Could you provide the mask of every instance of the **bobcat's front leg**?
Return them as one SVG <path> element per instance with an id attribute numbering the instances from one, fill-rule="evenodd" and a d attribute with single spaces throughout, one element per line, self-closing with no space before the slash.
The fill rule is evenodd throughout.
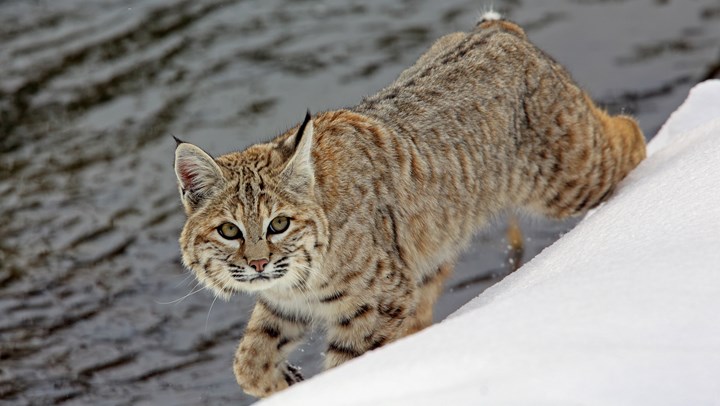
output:
<path id="1" fill-rule="evenodd" d="M 384 342 L 375 343 L 380 337 L 376 335 L 376 328 L 379 318 L 375 304 L 366 303 L 358 306 L 353 306 L 343 310 L 337 321 L 329 326 L 327 336 L 328 344 L 325 361 L 325 370 L 343 363 L 383 344 Z"/>
<path id="2" fill-rule="evenodd" d="M 288 313 L 259 298 L 235 355 L 233 369 L 238 383 L 246 393 L 258 397 L 264 397 L 281 390 L 303 379 L 298 370 L 286 361 L 287 356 L 303 337 L 308 328 L 310 322 L 309 318 L 296 314 Z"/>
<path id="3" fill-rule="evenodd" d="M 334 367 L 404 336 L 407 332 L 411 323 L 410 310 L 402 303 L 402 299 L 396 302 L 365 303 L 360 305 L 356 305 L 342 313 L 338 320 L 328 328 L 328 344 L 325 362 L 325 369 Z"/>

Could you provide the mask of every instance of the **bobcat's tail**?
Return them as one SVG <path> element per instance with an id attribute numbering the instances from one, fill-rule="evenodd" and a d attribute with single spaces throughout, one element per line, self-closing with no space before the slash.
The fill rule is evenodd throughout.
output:
<path id="1" fill-rule="evenodd" d="M 475 28 L 477 30 L 487 30 L 493 28 L 497 28 L 502 31 L 511 32 L 525 39 L 526 36 L 522 28 L 514 22 L 504 19 L 500 13 L 493 10 L 485 12 L 480 16 Z"/>

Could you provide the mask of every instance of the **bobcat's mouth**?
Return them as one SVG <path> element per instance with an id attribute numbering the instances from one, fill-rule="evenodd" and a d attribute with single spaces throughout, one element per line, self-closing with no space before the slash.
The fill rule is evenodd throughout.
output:
<path id="1" fill-rule="evenodd" d="M 265 269 L 264 271 L 259 273 L 246 267 L 232 264 L 231 263 L 228 270 L 233 281 L 243 285 L 237 286 L 236 289 L 253 291 L 258 290 L 263 290 L 275 285 L 279 279 L 280 279 L 288 273 L 287 266 L 272 264 Z"/>
<path id="2" fill-rule="evenodd" d="M 266 280 L 274 280 L 279 278 L 284 275 L 279 275 L 257 274 L 250 275 L 242 274 L 237 274 L 233 273 L 232 275 L 233 279 L 239 282 L 252 282 Z"/>

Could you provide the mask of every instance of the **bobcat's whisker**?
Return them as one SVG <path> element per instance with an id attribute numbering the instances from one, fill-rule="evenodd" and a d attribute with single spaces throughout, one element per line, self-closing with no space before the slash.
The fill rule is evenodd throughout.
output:
<path id="1" fill-rule="evenodd" d="M 188 297 L 193 295 L 201 291 L 206 288 L 201 282 L 198 282 L 193 288 L 190 293 L 187 294 L 180 298 L 173 300 L 169 302 L 162 302 L 156 301 L 156 303 L 164 305 L 173 304 L 179 303 L 180 302 Z M 202 285 L 197 289 L 195 289 L 199 286 L 197 285 Z"/>
<path id="2" fill-rule="evenodd" d="M 315 268 L 310 267 L 306 265 L 300 264 L 301 265 L 296 265 L 296 268 L 307 272 L 308 276 L 305 281 L 308 282 L 311 277 L 316 277 L 321 283 L 328 282 L 329 278 L 324 274 L 320 271 Z"/>
<path id="3" fill-rule="evenodd" d="M 176 288 L 188 281 L 188 280 L 194 276 L 191 272 L 187 272 L 189 273 L 179 282 L 175 285 L 172 287 Z"/>
<path id="4" fill-rule="evenodd" d="M 220 296 L 216 295 L 211 303 L 211 304 L 206 317 L 205 330 L 203 331 L 207 332 L 209 322 L 209 318 L 213 307 L 215 302 L 218 298 Z"/>

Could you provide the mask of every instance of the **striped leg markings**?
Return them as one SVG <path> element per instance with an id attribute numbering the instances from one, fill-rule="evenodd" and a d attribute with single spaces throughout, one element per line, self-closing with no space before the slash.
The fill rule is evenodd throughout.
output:
<path id="1" fill-rule="evenodd" d="M 309 328 L 310 318 L 301 314 L 288 312 L 263 299 L 258 299 L 250 320 L 236 352 L 233 367 L 237 381 L 244 391 L 254 396 L 263 397 L 283 389 L 303 379 L 298 369 L 287 363 L 286 359 L 288 355 L 303 338 Z"/>

